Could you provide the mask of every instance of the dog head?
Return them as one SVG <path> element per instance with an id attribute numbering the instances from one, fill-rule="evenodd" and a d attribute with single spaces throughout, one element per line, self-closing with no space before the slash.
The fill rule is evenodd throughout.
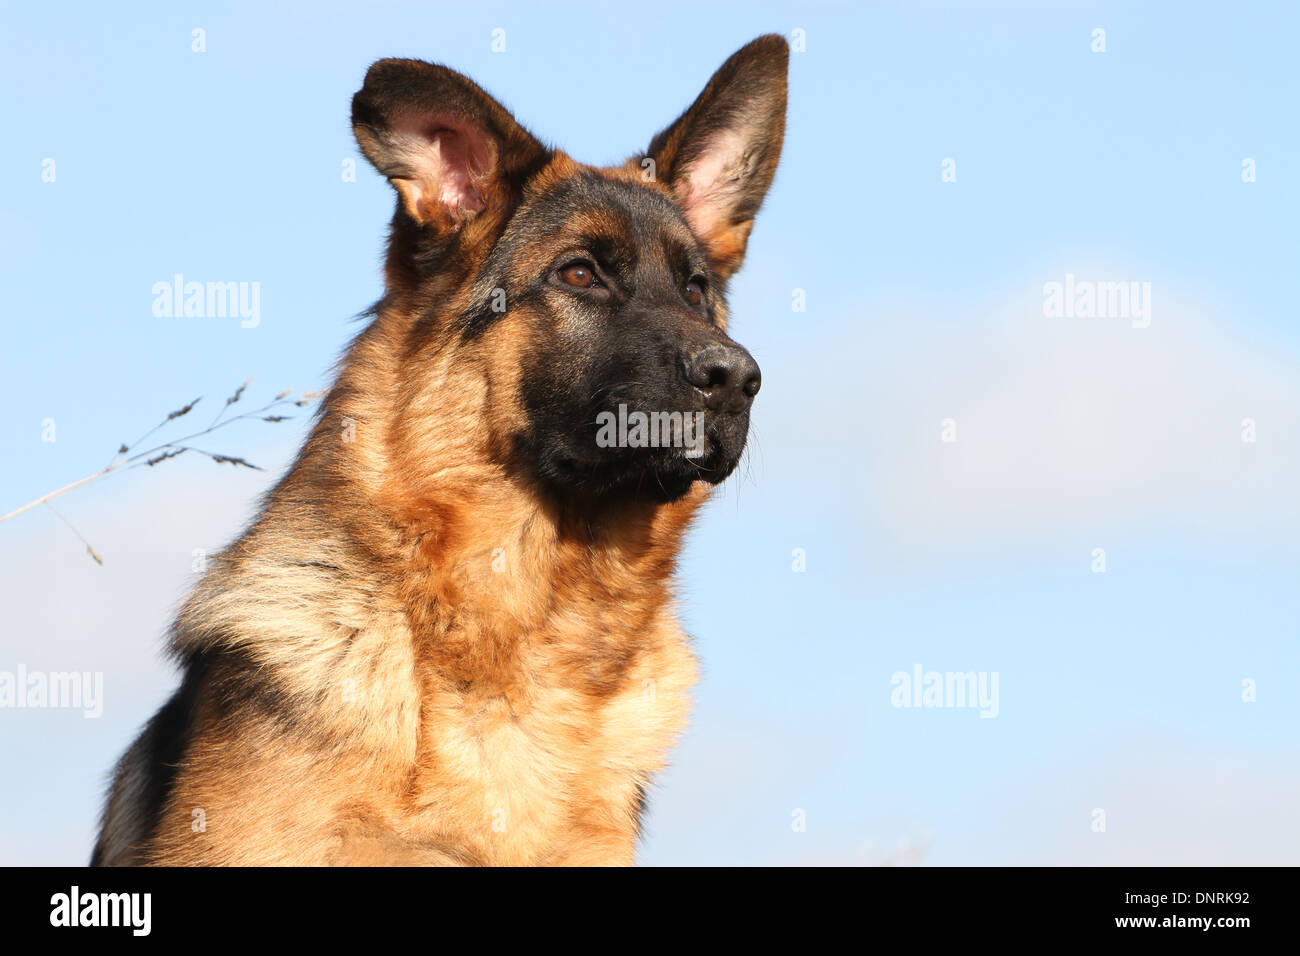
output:
<path id="1" fill-rule="evenodd" d="M 622 167 L 590 168 L 541 143 L 475 83 L 445 67 L 408 59 L 374 63 L 353 102 L 353 129 L 364 153 L 397 190 L 381 315 L 401 316 L 404 386 L 412 393 L 446 388 L 448 360 L 475 373 L 468 387 L 496 461 L 565 497 L 676 500 L 696 481 L 720 482 L 735 469 L 747 441 L 750 408 L 762 380 L 757 363 L 727 332 L 726 285 L 744 258 L 748 236 L 778 163 L 784 132 L 788 47 L 780 36 L 763 36 L 737 52 L 718 71 L 692 106 Z"/>

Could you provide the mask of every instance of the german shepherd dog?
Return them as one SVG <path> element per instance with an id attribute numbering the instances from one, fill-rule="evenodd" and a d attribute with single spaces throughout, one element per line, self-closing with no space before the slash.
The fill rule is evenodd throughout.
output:
<path id="1" fill-rule="evenodd" d="M 622 167 L 592 168 L 542 144 L 475 83 L 446 67 L 403 58 L 375 62 L 352 103 L 353 130 L 363 153 L 397 190 L 382 297 L 347 352 L 304 447 L 246 532 L 217 558 L 180 610 L 170 638 L 184 681 L 117 764 L 92 863 L 185 865 L 374 864 L 632 865 L 648 786 L 686 722 L 697 662 L 674 616 L 673 572 L 685 531 L 712 488 L 733 472 L 742 453 L 761 373 L 751 355 L 727 335 L 726 285 L 743 260 L 753 221 L 773 178 L 784 137 L 788 46 L 769 34 L 729 58 L 686 112 Z M 663 428 L 662 441 L 646 440 L 637 413 Z"/>

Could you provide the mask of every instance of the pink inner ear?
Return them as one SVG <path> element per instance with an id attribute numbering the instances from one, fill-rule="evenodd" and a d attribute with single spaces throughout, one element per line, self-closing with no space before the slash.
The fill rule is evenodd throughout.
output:
<path id="1" fill-rule="evenodd" d="M 690 165 L 678 187 L 678 193 L 692 227 L 700 236 L 707 236 L 717 230 L 730 226 L 731 207 L 739 178 L 743 175 L 746 144 L 745 136 L 739 131 L 731 130 L 714 135 Z"/>
<path id="2" fill-rule="evenodd" d="M 473 183 L 486 172 L 487 140 L 475 141 L 475 137 L 467 130 L 444 127 L 432 132 L 429 149 L 432 178 L 438 199 L 450 207 L 476 211 L 484 208 L 484 204 Z"/>
<path id="3" fill-rule="evenodd" d="M 417 200 L 435 199 L 451 209 L 474 211 L 482 210 L 485 205 L 476 185 L 491 172 L 493 156 L 490 141 L 482 131 L 461 119 L 446 115 L 425 115 L 399 125 L 394 131 L 400 136 L 404 163 L 416 173 L 415 187 Z"/>

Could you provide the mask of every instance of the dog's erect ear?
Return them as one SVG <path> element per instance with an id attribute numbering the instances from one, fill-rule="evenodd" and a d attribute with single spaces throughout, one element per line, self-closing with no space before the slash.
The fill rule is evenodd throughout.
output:
<path id="1" fill-rule="evenodd" d="M 417 60 L 385 59 L 371 65 L 361 90 L 353 97 L 352 118 L 355 136 L 364 154 L 397 188 L 404 211 L 417 223 L 441 231 L 455 231 L 469 218 L 483 210 L 502 210 L 517 200 L 522 180 L 546 161 L 548 150 L 519 124 L 506 109 L 466 77 L 447 68 Z"/>
<path id="2" fill-rule="evenodd" d="M 789 46 L 783 37 L 773 34 L 758 38 L 732 55 L 712 78 L 696 101 L 678 120 L 654 138 L 646 155 L 654 161 L 654 176 L 671 187 L 692 228 L 706 246 L 713 268 L 726 278 L 742 263 L 753 220 L 773 179 L 783 143 L 786 107 Z"/>

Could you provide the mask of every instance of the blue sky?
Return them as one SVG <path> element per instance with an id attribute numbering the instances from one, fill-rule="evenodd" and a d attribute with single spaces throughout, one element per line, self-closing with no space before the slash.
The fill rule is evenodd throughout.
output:
<path id="1" fill-rule="evenodd" d="M 1300 186 L 1293 6 L 1184 4 L 668 4 L 623 15 L 604 7 L 563 15 L 524 4 L 155 4 L 126 12 L 96 4 L 7 5 L 0 14 L 0 82 L 7 118 L 0 172 L 0 273 L 4 278 L 0 513 L 92 471 L 164 413 L 201 393 L 212 404 L 251 375 L 250 401 L 289 387 L 317 389 L 380 287 L 380 256 L 392 191 L 359 159 L 356 182 L 343 181 L 342 163 L 356 158 L 348 103 L 373 59 L 409 55 L 457 67 L 503 100 L 532 131 L 588 163 L 622 159 L 680 112 L 729 53 L 759 33 L 805 31 L 806 51 L 792 55 L 789 119 L 783 162 L 732 294 L 735 333 L 764 367 L 750 458 L 694 529 L 683 567 L 684 617 L 705 665 L 692 729 L 654 795 L 644 863 L 1294 863 L 1300 856 L 1300 597 L 1300 332 L 1294 290 Z M 45 508 L 0 525 L 0 668 L 103 670 L 105 716 L 0 710 L 0 788 L 0 862 L 78 862 L 87 856 L 104 774 L 176 681 L 158 653 L 172 608 L 193 581 L 190 553 L 229 541 L 302 436 L 301 421 L 228 431 L 221 447 L 268 466 L 264 475 L 183 459 L 76 492 L 58 506 L 106 559 L 102 568 Z M 920 663 L 926 670 L 999 674 L 999 714 L 891 706 L 891 675 Z M 156 318 L 151 287 L 179 272 L 194 280 L 260 282 L 262 320 Z M 1042 287 L 1065 278 L 1151 283 L 1152 321 L 1045 318 Z M 1240 441 L 1245 418 L 1257 423 L 1256 442 Z M 1106 572 L 1093 573 L 1093 549 L 1105 548 Z M 1242 702 L 1242 680 L 1256 681 L 1257 700 Z"/>

